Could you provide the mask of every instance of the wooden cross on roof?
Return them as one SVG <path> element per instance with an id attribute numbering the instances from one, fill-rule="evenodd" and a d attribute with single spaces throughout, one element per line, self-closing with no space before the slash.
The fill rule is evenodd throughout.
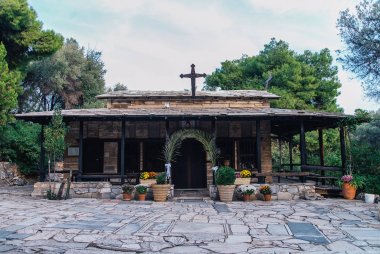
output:
<path id="1" fill-rule="evenodd" d="M 206 73 L 200 74 L 195 73 L 195 66 L 193 63 L 191 66 L 191 73 L 189 74 L 181 74 L 180 77 L 183 78 L 189 78 L 191 79 L 191 83 L 192 97 L 195 97 L 196 83 L 196 78 L 202 77 L 206 77 Z"/>

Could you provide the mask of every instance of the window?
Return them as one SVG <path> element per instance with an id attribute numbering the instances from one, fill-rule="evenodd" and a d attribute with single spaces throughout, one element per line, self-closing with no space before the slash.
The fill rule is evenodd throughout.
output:
<path id="1" fill-rule="evenodd" d="M 143 158 L 143 171 L 152 171 L 159 172 L 164 171 L 165 167 L 164 165 L 165 163 L 162 153 L 165 142 L 163 139 L 159 139 L 161 140 L 150 140 L 144 141 L 143 146 L 144 155 Z"/>
<path id="2" fill-rule="evenodd" d="M 126 139 L 125 146 L 125 172 L 130 173 L 132 173 L 139 172 L 140 168 L 140 142 L 136 140 L 132 140 Z"/>
<path id="3" fill-rule="evenodd" d="M 229 163 L 230 168 L 231 167 L 234 167 L 234 157 L 235 159 L 234 152 L 234 140 L 230 139 L 217 139 L 216 141 L 216 145 L 217 147 L 220 151 L 220 153 L 218 161 L 220 166 L 225 165 Z"/>
<path id="4" fill-rule="evenodd" d="M 239 169 L 252 169 L 256 166 L 255 161 L 256 155 L 255 150 L 255 140 L 252 138 L 248 139 L 243 139 L 239 140 L 238 145 L 239 143 Z"/>

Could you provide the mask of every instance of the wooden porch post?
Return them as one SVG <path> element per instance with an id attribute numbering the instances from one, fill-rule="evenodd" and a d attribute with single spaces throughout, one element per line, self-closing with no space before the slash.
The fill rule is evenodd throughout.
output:
<path id="1" fill-rule="evenodd" d="M 79 137 L 79 167 L 78 172 L 77 181 L 81 181 L 81 179 L 83 172 L 83 122 L 84 121 L 80 120 Z"/>
<path id="2" fill-rule="evenodd" d="M 293 143 L 293 138 L 294 137 L 290 136 L 289 141 L 289 157 L 290 171 L 293 171 L 293 157 L 292 153 Z"/>
<path id="3" fill-rule="evenodd" d="M 213 119 L 211 123 L 211 127 L 212 135 L 214 142 L 216 142 L 216 119 Z M 212 170 L 212 184 L 215 185 L 215 172 L 216 171 Z M 212 165 L 215 166 L 217 165 Z"/>
<path id="4" fill-rule="evenodd" d="M 169 138 L 169 120 L 166 119 L 165 122 L 165 137 L 167 141 Z"/>
<path id="5" fill-rule="evenodd" d="M 121 184 L 124 184 L 125 182 L 124 175 L 125 177 L 125 122 L 124 117 L 121 121 L 121 140 L 120 147 L 121 145 L 120 153 L 121 151 L 120 160 L 120 170 L 121 180 Z"/>
<path id="6" fill-rule="evenodd" d="M 259 173 L 262 173 L 261 162 L 261 134 L 260 129 L 261 131 L 260 124 L 260 120 L 256 120 L 256 158 L 257 162 L 256 165 Z M 259 183 L 263 183 L 265 178 L 266 177 L 259 177 Z"/>
<path id="7" fill-rule="evenodd" d="M 324 151 L 323 134 L 323 129 L 318 129 L 319 148 L 320 166 L 324 166 Z M 325 170 L 321 170 L 320 173 L 322 177 L 325 176 Z M 322 179 L 322 184 L 325 185 L 326 183 L 325 179 Z"/>
<path id="8" fill-rule="evenodd" d="M 44 124 L 41 125 L 40 142 L 40 150 L 39 167 L 39 181 L 43 182 L 44 180 L 45 182 L 45 174 L 46 176 L 45 167 L 45 155 L 44 138 Z"/>
<path id="9" fill-rule="evenodd" d="M 282 138 L 280 135 L 278 140 L 279 144 L 279 164 L 280 162 L 279 171 L 283 170 L 282 169 Z"/>
<path id="10" fill-rule="evenodd" d="M 213 119 L 211 123 L 211 129 L 213 138 L 216 139 L 216 119 Z"/>
<path id="11" fill-rule="evenodd" d="M 344 133 L 345 133 L 344 127 L 340 127 L 340 139 L 341 155 L 342 169 L 342 173 L 343 175 L 346 174 L 346 152 L 345 137 Z"/>
<path id="12" fill-rule="evenodd" d="M 301 121 L 300 126 L 300 144 L 301 162 L 301 171 L 303 171 L 303 166 L 307 164 L 306 146 L 305 136 L 304 123 L 305 122 Z"/>

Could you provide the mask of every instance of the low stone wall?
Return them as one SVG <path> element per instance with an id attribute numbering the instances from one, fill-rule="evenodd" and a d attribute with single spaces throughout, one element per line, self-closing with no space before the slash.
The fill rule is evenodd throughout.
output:
<path id="1" fill-rule="evenodd" d="M 70 198 L 94 198 L 107 199 L 111 198 L 111 192 L 112 184 L 108 182 L 72 182 L 70 186 Z M 46 197 L 47 190 L 49 189 L 49 182 L 38 182 L 34 184 L 34 189 L 32 193 L 32 197 L 42 198 Z M 51 188 L 55 190 L 53 191 L 58 194 L 60 187 L 64 196 L 66 192 L 67 185 L 59 182 L 51 182 Z M 63 184 L 63 189 L 61 185 L 61 184 Z"/>
<path id="2" fill-rule="evenodd" d="M 272 200 L 291 200 L 306 199 L 310 200 L 323 199 L 320 195 L 315 192 L 315 185 L 312 183 L 274 183 L 270 184 L 251 184 L 256 187 L 257 190 L 254 196 L 253 194 L 253 199 L 261 199 L 262 197 L 258 190 L 261 185 L 269 185 L 272 190 Z M 216 186 L 212 185 L 209 189 L 210 193 L 210 197 L 213 199 L 219 199 L 219 195 L 218 195 Z M 234 201 L 241 199 L 235 188 Z"/>
<path id="3" fill-rule="evenodd" d="M 272 190 L 272 200 L 297 200 L 301 198 L 304 199 L 313 199 L 313 196 L 317 197 L 315 190 L 315 184 L 313 183 L 302 183 L 304 184 L 296 183 L 290 183 L 292 184 L 286 183 L 283 184 L 279 183 L 273 183 L 275 184 L 270 184 L 270 186 Z M 256 184 L 254 184 L 254 185 L 258 190 L 260 185 Z"/>

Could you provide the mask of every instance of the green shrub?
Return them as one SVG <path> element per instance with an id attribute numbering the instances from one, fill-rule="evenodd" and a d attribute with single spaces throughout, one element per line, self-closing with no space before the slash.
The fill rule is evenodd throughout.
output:
<path id="1" fill-rule="evenodd" d="M 235 171 L 233 168 L 229 167 L 222 167 L 218 169 L 216 173 L 216 184 L 219 185 L 233 185 L 235 181 L 236 178 Z"/>
<path id="2" fill-rule="evenodd" d="M 131 194 L 133 192 L 134 188 L 132 185 L 123 185 L 122 188 L 123 193 Z"/>
<path id="3" fill-rule="evenodd" d="M 366 193 L 376 194 L 380 194 L 380 175 L 367 175 L 366 178 L 365 189 Z"/>
<path id="4" fill-rule="evenodd" d="M 16 121 L 12 123 L 0 127 L 0 161 L 7 161 L 16 163 L 19 168 L 20 172 L 24 175 L 37 175 L 38 171 L 39 156 L 40 148 L 40 142 L 39 138 L 41 127 L 39 124 L 34 124 L 22 121 Z"/>
<path id="5" fill-rule="evenodd" d="M 137 185 L 135 188 L 137 193 L 140 194 L 146 194 L 147 192 L 147 187 L 144 185 Z"/>
<path id="6" fill-rule="evenodd" d="M 164 172 L 159 173 L 156 177 L 156 183 L 159 184 L 166 184 L 167 182 L 166 173 Z"/>
<path id="7" fill-rule="evenodd" d="M 59 198 L 57 194 L 55 193 L 50 189 L 48 189 L 47 192 L 46 196 L 48 200 L 58 200 Z"/>

